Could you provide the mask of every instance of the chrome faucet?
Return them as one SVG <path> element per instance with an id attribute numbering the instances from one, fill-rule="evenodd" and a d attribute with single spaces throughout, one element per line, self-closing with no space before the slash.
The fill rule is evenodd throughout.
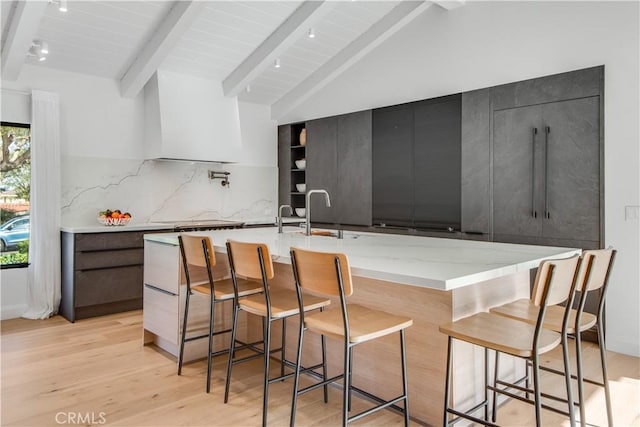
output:
<path id="1" fill-rule="evenodd" d="M 279 211 L 278 212 L 279 214 L 277 219 L 278 227 L 278 232 L 280 235 L 283 231 L 283 223 L 282 219 L 283 213 L 282 215 L 283 208 L 287 208 L 289 210 L 289 214 L 293 213 L 292 207 L 289 205 L 284 204 L 279 207 Z"/>
<path id="2" fill-rule="evenodd" d="M 311 217 L 310 210 L 311 212 L 310 201 L 311 195 L 315 193 L 324 194 L 325 196 L 326 206 L 329 207 L 331 206 L 330 199 L 329 195 L 327 191 L 323 189 L 316 189 L 310 190 L 306 193 L 306 213 L 306 236 L 311 236 L 311 226 L 310 217 Z"/>

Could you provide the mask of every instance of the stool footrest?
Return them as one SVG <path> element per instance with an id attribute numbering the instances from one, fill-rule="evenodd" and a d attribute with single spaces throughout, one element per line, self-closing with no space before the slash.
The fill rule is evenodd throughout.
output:
<path id="1" fill-rule="evenodd" d="M 375 406 L 356 415 L 352 416 L 348 418 L 348 422 L 355 421 L 366 416 L 371 414 L 377 411 L 394 405 L 397 403 L 406 399 L 406 395 L 402 395 L 393 399 L 380 404 Z"/>
<path id="2" fill-rule="evenodd" d="M 466 411 L 464 412 L 469 415 L 480 409 L 481 409 L 488 405 L 488 400 L 484 400 L 484 401 L 480 403 Z M 459 421 L 461 417 L 456 417 L 448 422 L 448 424 L 453 424 Z"/>
<path id="3" fill-rule="evenodd" d="M 498 427 L 498 425 L 489 421 L 484 420 L 474 416 L 468 414 L 479 408 L 475 407 L 468 413 L 456 410 L 452 408 L 446 408 L 446 412 L 451 414 L 456 415 L 456 418 L 447 422 L 446 425 L 448 426 L 458 421 L 462 418 L 472 421 L 478 424 L 484 425 L 490 427 Z"/>
<path id="4" fill-rule="evenodd" d="M 520 401 L 534 405 L 535 404 L 534 400 L 523 397 L 509 391 L 488 385 L 487 388 L 492 391 L 502 394 Z M 564 411 L 543 403 L 541 403 L 541 408 L 560 414 L 565 416 L 569 416 L 568 411 Z M 567 403 L 566 399 L 564 400 L 555 396 L 551 396 L 545 393 L 540 396 L 553 399 L 562 402 Z M 529 389 L 529 393 L 533 393 L 533 391 Z M 574 406 L 579 405 L 574 402 Z M 525 391 L 528 389 L 520 390 L 521 391 Z M 514 388 L 520 388 L 519 386 Z"/>
<path id="5" fill-rule="evenodd" d="M 297 393 L 300 395 L 306 393 L 322 386 L 327 385 L 344 377 L 344 376 L 345 375 L 342 374 L 335 376 L 324 381 L 319 382 L 303 388 L 298 390 Z"/>
<path id="6" fill-rule="evenodd" d="M 185 343 L 191 341 L 209 337 L 209 333 L 193 337 L 189 337 L 184 339 Z M 216 331 L 211 335 L 214 336 L 226 333 L 230 333 L 232 329 L 225 329 L 227 330 Z"/>

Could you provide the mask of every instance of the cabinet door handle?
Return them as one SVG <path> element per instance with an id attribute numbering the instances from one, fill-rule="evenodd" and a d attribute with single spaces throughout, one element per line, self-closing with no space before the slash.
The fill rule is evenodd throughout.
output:
<path id="1" fill-rule="evenodd" d="M 545 130 L 545 218 L 550 219 L 549 199 L 548 192 L 549 194 L 548 187 L 548 180 L 549 182 L 548 174 L 549 152 L 549 141 L 550 127 L 546 125 Z"/>
<path id="2" fill-rule="evenodd" d="M 535 163 L 536 165 L 535 158 L 535 146 L 537 131 L 537 127 L 532 127 L 532 166 L 531 185 L 531 189 L 532 199 L 531 197 L 532 217 L 537 219 L 537 212 L 535 208 L 536 205 L 535 200 Z"/>

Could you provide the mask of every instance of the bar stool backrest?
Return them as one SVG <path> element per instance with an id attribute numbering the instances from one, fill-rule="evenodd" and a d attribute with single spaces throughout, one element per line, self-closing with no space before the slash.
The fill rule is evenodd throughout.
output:
<path id="1" fill-rule="evenodd" d="M 246 277 L 248 279 L 261 280 L 268 280 L 274 278 L 274 272 L 273 265 L 269 250 L 267 245 L 263 243 L 251 243 L 228 240 L 227 244 L 229 249 L 231 250 L 230 259 L 232 259 L 235 274 Z M 262 263 L 264 266 L 265 274 L 263 278 L 260 256 L 262 256 Z"/>
<path id="2" fill-rule="evenodd" d="M 345 254 L 337 253 L 328 253 L 311 251 L 299 248 L 291 248 L 292 257 L 295 257 L 295 265 L 297 272 L 297 276 L 300 287 L 311 292 L 333 296 L 340 296 L 340 291 L 337 266 L 339 264 L 342 281 L 344 296 L 350 296 L 353 292 L 351 273 L 348 260 Z"/>
<path id="3" fill-rule="evenodd" d="M 560 304 L 568 300 L 574 301 L 572 297 L 575 287 L 577 273 L 580 257 L 577 255 L 569 258 L 548 260 L 542 261 L 537 272 L 531 300 L 533 304 L 539 307 L 543 305 L 547 306 Z"/>
<path id="4" fill-rule="evenodd" d="M 191 288 L 191 281 L 192 277 L 200 277 L 203 273 L 202 269 L 206 269 L 207 275 L 211 286 L 213 286 L 213 280 L 211 268 L 216 264 L 215 256 L 210 238 L 207 236 L 185 235 L 179 235 L 178 237 L 183 263 L 185 277 L 189 291 Z"/>
<path id="5" fill-rule="evenodd" d="M 581 291 L 586 288 L 586 292 L 599 289 L 604 286 L 607 281 L 611 265 L 616 251 L 611 248 L 606 249 L 594 250 L 585 250 L 583 253 L 583 258 L 586 259 L 590 256 L 594 257 L 590 272 L 587 272 L 586 265 L 584 262 L 579 275 L 576 290 Z"/>

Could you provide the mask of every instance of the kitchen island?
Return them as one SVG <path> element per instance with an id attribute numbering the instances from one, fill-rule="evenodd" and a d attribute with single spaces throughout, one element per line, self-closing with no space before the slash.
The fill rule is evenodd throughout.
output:
<path id="1" fill-rule="evenodd" d="M 306 236 L 299 228 L 285 227 L 285 232 L 279 235 L 276 228 L 221 230 L 193 233 L 212 237 L 217 262 L 215 277 L 229 276 L 225 243 L 227 239 L 267 243 L 274 262 L 275 277 L 270 285 L 294 288 L 289 251 L 292 246 L 321 251 L 346 253 L 349 258 L 355 291 L 350 302 L 412 317 L 415 323 L 406 333 L 411 417 L 430 425 L 441 424 L 445 379 L 446 337 L 438 332 L 438 325 L 482 311 L 494 306 L 528 296 L 531 272 L 543 259 L 567 257 L 579 253 L 579 249 L 507 244 L 370 233 L 345 232 L 343 239 L 318 235 Z M 176 233 L 145 234 L 144 311 L 145 343 L 154 343 L 173 355 L 177 354 L 184 297 L 184 288 Z M 366 351 L 367 357 L 356 361 L 352 384 L 385 398 L 397 395 L 402 384 L 398 376 L 399 352 L 395 335 L 361 345 L 354 351 L 354 358 Z M 470 403 L 483 388 L 482 351 L 456 341 L 454 353 L 456 367 L 453 394 L 456 405 Z M 189 330 L 206 330 L 208 310 L 206 297 L 189 309 L 195 312 Z M 336 375 L 342 368 L 341 345 L 328 340 L 329 375 Z M 244 317 L 240 323 L 240 336 L 250 340 L 261 336 L 260 320 Z M 308 333 L 303 360 L 304 365 L 318 362 L 319 339 Z M 296 344 L 297 324 L 291 319 L 287 332 L 287 358 L 293 361 Z M 187 357 L 192 359 L 206 355 L 206 342 L 192 344 Z M 229 324 L 231 306 L 223 306 L 223 310 L 217 310 L 216 324 Z M 516 365 L 504 362 L 500 367 L 514 376 Z M 224 348 L 227 337 L 214 343 L 217 348 Z"/>

